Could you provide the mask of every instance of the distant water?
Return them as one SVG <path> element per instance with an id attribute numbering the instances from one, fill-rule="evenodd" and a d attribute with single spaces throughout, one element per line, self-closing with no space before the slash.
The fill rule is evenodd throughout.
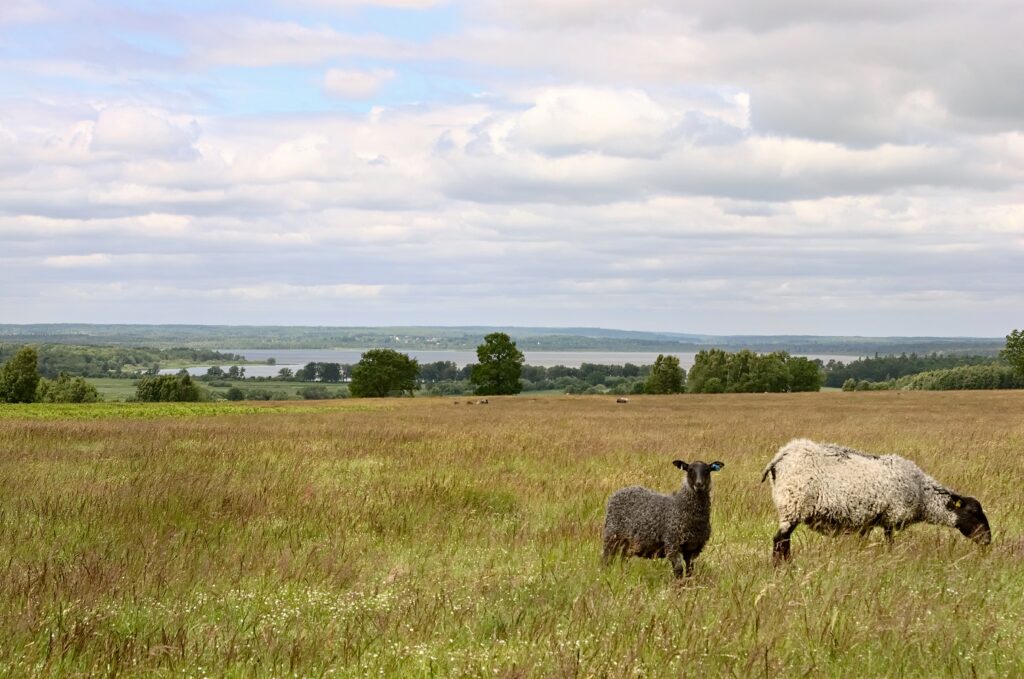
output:
<path id="1" fill-rule="evenodd" d="M 245 365 L 245 375 L 251 377 L 276 376 L 281 368 L 299 369 L 310 362 L 329 362 L 345 364 L 353 364 L 359 361 L 364 350 L 337 349 L 306 350 L 302 349 L 223 349 L 222 352 L 241 355 L 251 361 L 265 361 L 269 358 L 276 358 L 276 365 Z M 696 353 L 692 352 L 626 352 L 604 351 L 524 351 L 526 364 L 547 367 L 558 365 L 577 368 L 583 363 L 618 365 L 629 363 L 640 365 L 653 364 L 659 353 L 669 353 L 679 358 L 681 366 L 687 370 L 693 365 Z M 401 351 L 418 360 L 421 364 L 442 361 L 452 361 L 460 367 L 478 361 L 474 351 L 414 350 Z M 811 358 L 819 358 L 826 362 L 831 359 L 848 362 L 859 358 L 851 355 L 817 355 L 807 355 Z M 209 366 L 189 368 L 190 375 L 204 375 Z M 160 373 L 174 373 L 174 369 L 165 369 Z M 231 364 L 223 364 L 222 368 L 226 370 Z"/>

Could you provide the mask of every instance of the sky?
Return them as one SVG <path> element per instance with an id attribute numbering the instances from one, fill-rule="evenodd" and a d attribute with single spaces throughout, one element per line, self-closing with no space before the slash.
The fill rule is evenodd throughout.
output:
<path id="1" fill-rule="evenodd" d="M 1018 0 L 688 0 L 237 0 L 3 0 L 0 4 L 0 323 L 74 322 L 323 325 L 462 325 L 579 326 L 720 334 L 1000 336 L 1024 324 L 1024 6 Z"/>

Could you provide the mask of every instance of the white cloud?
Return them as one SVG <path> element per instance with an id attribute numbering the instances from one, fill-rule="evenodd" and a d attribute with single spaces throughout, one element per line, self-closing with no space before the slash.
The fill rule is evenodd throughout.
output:
<path id="1" fill-rule="evenodd" d="M 4 0 L 4 4 L 0 4 L 0 25 L 7 24 L 16 24 L 38 22 L 55 16 L 55 10 L 36 0 Z"/>
<path id="2" fill-rule="evenodd" d="M 410 53 L 410 48 L 404 41 L 373 34 L 356 35 L 340 32 L 327 25 L 308 26 L 294 22 L 279 22 L 251 19 L 234 19 L 215 22 L 195 29 L 191 42 L 194 60 L 200 64 L 231 65 L 254 67 L 321 63 L 328 60 L 353 55 L 399 58 Z"/>
<path id="3" fill-rule="evenodd" d="M 385 82 L 395 77 L 395 71 L 387 69 L 378 69 L 370 71 L 356 71 L 337 69 L 331 69 L 326 72 L 324 79 L 324 87 L 327 93 L 332 95 L 350 99 L 368 99 L 374 96 Z"/>
<path id="4" fill-rule="evenodd" d="M 681 116 L 659 105 L 644 92 L 636 90 L 598 90 L 583 88 L 553 88 L 540 94 L 532 107 L 517 117 L 507 134 L 509 141 L 516 145 L 547 155 L 558 156 L 582 153 L 593 153 L 629 157 L 657 157 L 672 145 L 673 137 L 682 121 Z"/>
<path id="5" fill-rule="evenodd" d="M 4 253 L 0 315 L 13 320 L 160 320 L 226 322 L 497 323 L 621 326 L 719 332 L 956 332 L 989 333 L 1024 306 L 1024 147 L 1021 42 L 1012 35 L 1023 10 L 1011 4 L 911 0 L 907 3 L 786 0 L 767 10 L 756 3 L 582 0 L 454 3 L 432 16 L 430 0 L 308 0 L 312 15 L 280 2 L 272 15 L 161 15 L 108 7 L 108 24 L 157 35 L 156 47 L 181 56 L 131 62 L 131 49 L 77 45 L 42 56 L 4 57 L 13 95 L 0 99 L 0 230 Z M 376 23 L 380 15 L 423 23 Z"/>
<path id="6" fill-rule="evenodd" d="M 107 151 L 138 156 L 151 155 L 175 158 L 188 158 L 194 154 L 193 143 L 197 133 L 194 127 L 190 129 L 179 126 L 162 116 L 137 107 L 127 106 L 107 107 L 100 111 L 92 131 L 91 150 L 103 152 Z"/>

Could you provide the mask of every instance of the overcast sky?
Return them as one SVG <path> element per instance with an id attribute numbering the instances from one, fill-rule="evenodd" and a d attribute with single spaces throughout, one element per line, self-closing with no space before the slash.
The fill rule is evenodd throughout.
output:
<path id="1" fill-rule="evenodd" d="M 689 0 L 379 0 L 1 0 L 0 10 L 0 322 L 591 326 L 688 332 L 999 336 L 1024 323 L 1024 4 L 1016 0 Z"/>

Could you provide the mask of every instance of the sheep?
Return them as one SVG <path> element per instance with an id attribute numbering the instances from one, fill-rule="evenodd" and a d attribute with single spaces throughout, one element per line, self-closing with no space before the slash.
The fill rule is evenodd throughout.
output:
<path id="1" fill-rule="evenodd" d="M 685 576 L 692 576 L 692 562 L 699 555 L 710 536 L 710 502 L 711 473 L 724 468 L 724 463 L 717 461 L 707 464 L 701 461 L 689 463 L 675 459 L 672 464 L 686 473 L 681 488 L 675 494 L 667 495 L 639 486 L 624 487 L 612 494 L 607 502 L 603 536 L 603 561 L 606 566 L 619 554 L 624 559 L 630 556 L 646 558 L 667 558 L 671 562 L 675 578 Z"/>
<path id="2" fill-rule="evenodd" d="M 801 522 L 817 532 L 828 535 L 852 532 L 865 536 L 875 527 L 881 527 L 891 544 L 894 531 L 919 522 L 955 527 L 965 536 L 982 545 L 990 544 L 991 532 L 988 521 L 978 500 L 957 493 L 933 479 L 911 461 L 896 455 L 875 456 L 836 444 L 819 443 L 805 439 L 794 439 L 782 447 L 765 468 L 761 480 L 771 477 L 772 494 L 779 518 L 779 528 L 773 539 L 773 560 L 776 565 L 790 559 L 790 536 Z"/>

